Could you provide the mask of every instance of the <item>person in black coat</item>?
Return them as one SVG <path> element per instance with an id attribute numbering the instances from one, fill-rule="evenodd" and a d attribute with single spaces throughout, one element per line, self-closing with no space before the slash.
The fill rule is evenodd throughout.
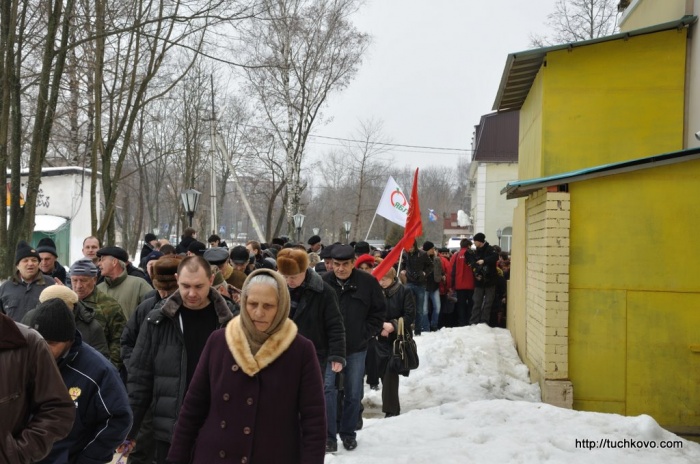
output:
<path id="1" fill-rule="evenodd" d="M 76 417 L 69 436 L 55 443 L 49 455 L 38 463 L 45 464 L 84 463 L 111 462 L 115 449 L 123 442 L 131 426 L 132 416 L 125 388 L 116 369 L 106 358 L 91 347 L 83 343 L 80 332 L 76 330 L 74 316 L 63 301 L 57 297 L 41 303 L 36 309 L 32 327 L 44 337 L 56 361 L 68 392 L 75 404 Z"/>
<path id="2" fill-rule="evenodd" d="M 483 233 L 478 233 L 472 238 L 476 247 L 475 258 L 475 268 L 474 272 L 475 284 L 475 288 L 473 298 L 473 307 L 470 321 L 470 325 L 489 322 L 492 307 L 495 296 L 495 288 L 497 281 L 497 270 L 498 254 L 491 245 L 487 242 Z"/>
<path id="3" fill-rule="evenodd" d="M 134 424 L 128 436 L 130 440 L 129 448 L 124 449 L 125 455 L 131 452 L 142 421 L 147 411 L 152 410 L 156 462 L 164 464 L 171 441 L 172 434 L 184 396 L 207 338 L 215 330 L 224 326 L 235 316 L 221 295 L 210 287 L 213 279 L 210 265 L 201 256 L 191 256 L 182 260 L 177 269 L 178 290 L 170 296 L 160 309 L 155 309 L 149 313 L 139 332 L 129 363 L 128 388 L 130 402 L 134 416 Z"/>
<path id="4" fill-rule="evenodd" d="M 345 329 L 336 294 L 328 283 L 324 282 L 321 277 L 308 267 L 308 256 L 306 252 L 299 249 L 287 248 L 278 252 L 277 259 L 278 270 L 285 278 L 290 294 L 291 302 L 290 317 L 296 324 L 300 334 L 309 339 L 314 343 L 322 372 L 325 372 L 327 362 L 331 362 L 331 368 L 336 372 L 340 372 L 345 364 Z"/>
<path id="5" fill-rule="evenodd" d="M 58 252 L 54 241 L 48 237 L 43 237 L 38 244 L 36 250 L 40 257 L 40 267 L 41 271 L 44 275 L 58 279 L 65 285 L 67 283 L 67 274 L 65 269 L 58 260 Z"/>
<path id="6" fill-rule="evenodd" d="M 382 330 L 378 338 L 378 352 L 384 355 L 378 360 L 380 374 L 382 378 L 382 411 L 389 417 L 400 415 L 399 386 L 399 375 L 397 371 L 387 366 L 393 344 L 396 339 L 396 332 L 398 328 L 398 318 L 404 317 L 404 326 L 408 329 L 415 320 L 416 308 L 413 293 L 403 286 L 396 277 L 396 270 L 392 267 L 379 282 L 386 298 L 386 315 Z"/>
<path id="7" fill-rule="evenodd" d="M 370 274 L 354 268 L 355 255 L 353 247 L 349 245 L 335 245 L 332 250 L 333 270 L 324 275 L 323 280 L 331 286 L 338 296 L 339 304 L 346 332 L 346 365 L 343 371 L 343 380 L 344 400 L 339 431 L 336 424 L 337 408 L 336 372 L 332 371 L 329 365 L 326 369 L 325 388 L 328 430 L 327 452 L 337 451 L 337 435 L 339 434 L 346 450 L 353 450 L 357 447 L 356 430 L 359 415 L 363 385 L 365 361 L 369 339 L 379 334 L 382 329 L 386 310 L 385 300 L 377 280 Z"/>

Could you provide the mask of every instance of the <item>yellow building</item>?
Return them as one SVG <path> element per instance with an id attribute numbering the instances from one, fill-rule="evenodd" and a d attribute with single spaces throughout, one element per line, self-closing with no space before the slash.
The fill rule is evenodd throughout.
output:
<path id="1" fill-rule="evenodd" d="M 503 192 L 520 202 L 514 213 L 512 259 L 508 319 L 521 357 L 530 368 L 532 380 L 540 382 L 545 402 L 578 409 L 634 415 L 647 413 L 669 429 L 687 434 L 700 429 L 700 282 L 694 264 L 700 262 L 700 247 L 694 242 L 694 232 L 700 228 L 700 148 L 684 149 L 684 133 L 688 32 L 696 18 L 687 16 L 680 20 L 599 39 L 509 55 L 494 107 L 498 111 L 520 109 L 519 181 L 508 184 Z"/>

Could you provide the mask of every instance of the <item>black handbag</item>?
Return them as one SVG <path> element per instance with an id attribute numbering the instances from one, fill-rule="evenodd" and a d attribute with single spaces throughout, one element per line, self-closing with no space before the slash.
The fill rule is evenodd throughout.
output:
<path id="1" fill-rule="evenodd" d="M 392 369 L 403 375 L 408 375 L 409 371 L 419 367 L 419 359 L 416 344 L 410 332 L 405 329 L 403 316 L 398 321 L 397 337 L 393 344 L 392 356 L 389 362 Z"/>

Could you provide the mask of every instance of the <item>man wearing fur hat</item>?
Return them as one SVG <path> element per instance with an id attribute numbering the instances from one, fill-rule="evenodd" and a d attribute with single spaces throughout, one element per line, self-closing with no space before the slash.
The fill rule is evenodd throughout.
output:
<path id="1" fill-rule="evenodd" d="M 108 247 L 104 247 L 97 252 L 98 260 L 98 264 L 104 281 L 97 286 L 100 291 L 113 298 L 119 303 L 127 319 L 132 315 L 136 308 L 143 300 L 145 296 L 152 288 L 144 279 L 128 275 L 127 270 L 128 256 L 127 251 L 119 247 L 112 246 Z"/>
<path id="2" fill-rule="evenodd" d="M 39 297 L 39 302 L 42 303 L 50 299 L 58 298 L 62 300 L 72 312 L 74 316 L 77 329 L 81 332 L 83 343 L 88 344 L 107 358 L 109 360 L 109 349 L 106 340 L 103 328 L 95 317 L 95 311 L 87 307 L 80 302 L 78 296 L 74 291 L 67 287 L 62 285 L 54 285 L 48 287 L 43 290 Z M 22 320 L 22 323 L 28 326 L 32 326 L 37 309 L 36 308 L 29 311 Z"/>
<path id="3" fill-rule="evenodd" d="M 314 271 L 309 268 L 308 256 L 306 252 L 298 249 L 287 248 L 280 251 L 277 256 L 277 264 L 279 273 L 283 275 L 287 283 L 290 295 L 290 317 L 296 324 L 300 334 L 311 340 L 314 344 L 321 369 L 321 372 L 325 372 L 327 362 L 331 362 L 331 368 L 335 373 L 340 372 L 345 364 L 345 330 L 336 295 L 331 286 L 327 283 Z"/>
<path id="4" fill-rule="evenodd" d="M 66 284 L 67 282 L 67 276 L 65 268 L 58 262 L 58 252 L 54 241 L 48 237 L 44 237 L 39 242 L 36 249 L 40 256 L 40 268 L 42 273 L 47 276 L 58 279 L 61 283 Z"/>
<path id="5" fill-rule="evenodd" d="M 120 369 L 122 365 L 120 353 L 120 338 L 126 322 L 122 309 L 117 301 L 97 289 L 97 268 L 90 259 L 85 258 L 74 262 L 70 269 L 72 289 L 78 296 L 80 303 L 94 312 L 95 318 L 102 326 L 109 350 L 109 359 L 116 368 Z"/>
<path id="6" fill-rule="evenodd" d="M 153 412 L 153 422 L 155 457 L 156 462 L 164 463 L 169 449 L 173 430 L 186 392 L 207 339 L 213 331 L 226 325 L 234 316 L 232 309 L 220 294 L 210 287 L 214 277 L 210 264 L 200 256 L 188 256 L 179 263 L 176 275 L 178 289 L 165 302 L 160 309 L 155 309 L 149 313 L 139 332 L 129 363 L 128 390 L 134 418 L 134 423 L 128 437 L 133 445 L 138 434 L 144 417 L 150 408 Z"/>
<path id="7" fill-rule="evenodd" d="M 48 286 L 56 284 L 54 279 L 42 274 L 39 266 L 40 254 L 25 241 L 20 241 L 17 247 L 15 257 L 16 272 L 11 278 L 0 285 L 0 309 L 11 318 L 17 322 L 21 321 L 28 311 L 38 305 L 40 293 Z"/>
<path id="8" fill-rule="evenodd" d="M 77 331 L 73 316 L 65 303 L 59 297 L 44 301 L 37 307 L 31 327 L 40 333 L 48 345 L 57 364 L 66 387 L 75 405 L 76 417 L 70 434 L 65 438 L 55 443 L 49 455 L 38 464 L 89 463 L 110 462 L 116 449 L 123 441 L 131 425 L 131 413 L 125 388 L 115 368 L 100 354 L 82 341 L 81 333 Z"/>

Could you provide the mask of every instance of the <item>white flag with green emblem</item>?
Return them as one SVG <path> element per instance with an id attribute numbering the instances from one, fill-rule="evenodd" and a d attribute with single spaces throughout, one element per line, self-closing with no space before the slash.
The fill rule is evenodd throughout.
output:
<path id="1" fill-rule="evenodd" d="M 394 179 L 390 176 L 379 203 L 376 213 L 384 218 L 405 228 L 409 204 L 407 199 L 403 192 Z"/>

